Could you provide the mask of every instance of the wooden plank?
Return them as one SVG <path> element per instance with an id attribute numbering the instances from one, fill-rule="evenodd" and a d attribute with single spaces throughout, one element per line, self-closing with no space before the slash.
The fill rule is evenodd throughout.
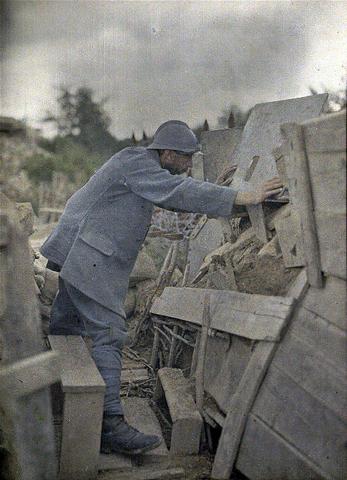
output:
<path id="1" fill-rule="evenodd" d="M 100 443 L 104 398 L 103 394 L 99 392 L 77 393 L 65 393 L 62 437 L 59 480 L 69 480 L 72 478 L 78 480 L 86 479 L 91 480 L 96 477 L 99 460 Z"/>
<path id="2" fill-rule="evenodd" d="M 223 425 L 222 435 L 221 435 L 212 471 L 212 478 L 223 479 L 228 479 L 232 471 L 247 421 L 248 414 L 251 410 L 258 391 L 277 349 L 277 344 L 268 342 L 258 342 L 245 370 L 235 393 L 231 398 L 228 413 Z M 299 300 L 302 296 L 306 288 L 306 276 L 302 273 L 297 278 L 288 293 L 294 295 Z"/>
<path id="3" fill-rule="evenodd" d="M 284 263 L 287 268 L 292 267 L 305 266 L 305 259 L 301 231 L 300 218 L 296 211 L 292 210 L 287 216 L 283 216 L 275 220 L 275 227 L 281 249 L 283 256 Z"/>
<path id="4" fill-rule="evenodd" d="M 189 271 L 187 277 L 188 284 L 193 280 L 199 271 L 204 259 L 207 254 L 221 246 L 223 242 L 223 228 L 220 221 L 216 219 L 208 219 L 203 225 L 196 235 L 195 237 L 191 237 L 189 243 L 189 248 L 187 261 L 189 262 Z"/>
<path id="5" fill-rule="evenodd" d="M 295 313 L 291 323 L 290 329 L 295 335 L 320 353 L 328 363 L 329 362 L 343 375 L 345 370 L 347 357 L 346 346 L 346 332 L 337 327 L 333 324 L 314 313 L 301 306 Z"/>
<path id="6" fill-rule="evenodd" d="M 290 162 L 294 165 L 297 180 L 296 185 L 296 200 L 301 204 L 300 213 L 300 221 L 302 229 L 304 251 L 307 268 L 308 279 L 310 284 L 318 288 L 322 287 L 322 280 L 320 259 L 316 225 L 313 210 L 314 209 L 311 190 L 309 170 L 306 154 L 302 127 L 295 124 L 286 124 L 282 126 L 282 130 L 286 137 L 289 143 L 289 152 Z"/>
<path id="7" fill-rule="evenodd" d="M 201 133 L 201 145 L 203 154 L 204 176 L 204 180 L 214 183 L 225 167 L 231 164 L 231 158 L 235 148 L 241 140 L 242 133 L 242 129 L 236 127 L 231 129 L 226 129 L 205 131 Z"/>
<path id="8" fill-rule="evenodd" d="M 347 276 L 346 271 L 346 212 L 341 212 L 337 213 L 328 211 L 316 210 L 315 215 L 320 252 L 321 264 L 321 268 L 326 275 L 332 275 L 340 278 L 346 280 Z"/>
<path id="9" fill-rule="evenodd" d="M 238 168 L 234 175 L 231 187 L 239 190 L 247 176 L 247 171 L 253 158 L 258 157 L 259 161 L 250 180 L 250 184 L 255 188 L 265 181 L 277 175 L 276 161 L 272 153 L 275 148 L 280 146 L 282 142 L 280 127 L 283 123 L 296 122 L 301 122 L 317 116 L 321 113 L 322 108 L 327 98 L 326 94 L 255 105 L 252 110 L 244 129 L 241 141 L 235 150 L 232 158 L 232 162 L 237 164 Z M 267 240 L 266 236 L 265 221 L 263 216 L 262 205 L 253 207 L 247 209 L 251 219 L 253 228 L 258 236 L 265 244 Z"/>
<path id="10" fill-rule="evenodd" d="M 201 325 L 203 309 L 203 297 L 208 290 L 211 294 L 211 328 L 253 339 L 279 341 L 285 321 L 292 309 L 294 300 L 289 297 L 274 297 L 259 295 L 255 295 L 232 291 L 224 291 L 190 288 L 167 287 L 161 296 L 155 300 L 151 312 L 160 315 L 171 317 Z"/>
<path id="11" fill-rule="evenodd" d="M 322 471 L 326 472 L 333 478 L 345 478 L 347 471 L 347 458 L 345 454 L 345 441 L 347 425 L 327 407 L 310 394 L 284 372 L 272 365 L 253 406 L 252 413 L 263 420 L 269 427 L 297 449 L 314 464 L 318 465 Z"/>
<path id="12" fill-rule="evenodd" d="M 63 392 L 105 392 L 105 384 L 96 366 L 89 353 L 86 345 L 82 338 L 78 336 L 65 336 L 61 335 L 57 336 L 50 335 L 48 338 L 52 349 L 61 354 L 62 380 L 62 384 Z"/>
<path id="13" fill-rule="evenodd" d="M 268 233 L 266 227 L 266 223 L 265 216 L 262 205 L 258 204 L 259 205 L 247 206 L 247 211 L 254 231 L 258 239 L 265 244 L 268 242 Z"/>
<path id="14" fill-rule="evenodd" d="M 337 327 L 345 331 L 347 330 L 346 292 L 346 281 L 330 276 L 325 279 L 325 284 L 323 290 L 311 287 L 304 298 L 303 305 L 306 309 L 314 313 L 323 318 L 327 321 L 332 323 Z"/>
<path id="15" fill-rule="evenodd" d="M 325 115 L 313 120 L 308 121 L 303 123 L 306 146 L 307 153 L 318 152 L 345 152 L 346 148 L 346 110 L 333 114 Z"/>
<path id="16" fill-rule="evenodd" d="M 337 415 L 343 418 L 347 418 L 347 405 L 345 392 L 347 388 L 347 381 L 344 374 L 342 374 L 332 365 L 328 362 L 318 349 L 305 342 L 294 334 L 293 331 L 288 331 L 273 360 L 273 364 L 283 371 L 294 380 L 304 389 Z"/>
<path id="17" fill-rule="evenodd" d="M 59 355 L 53 352 L 45 352 L 11 364 L 0 369 L 0 395 L 3 400 L 7 397 L 13 399 L 25 396 L 42 389 L 60 380 Z"/>
<path id="18" fill-rule="evenodd" d="M 142 432 L 149 435 L 156 435 L 160 437 L 163 442 L 155 449 L 142 455 L 144 456 L 157 457 L 168 456 L 168 450 L 164 440 L 159 422 L 153 411 L 149 405 L 149 400 L 145 398 L 132 397 L 128 397 L 123 400 L 124 416 L 130 424 Z"/>
<path id="19" fill-rule="evenodd" d="M 298 304 L 305 296 L 309 288 L 308 280 L 307 277 L 307 273 L 305 269 L 302 269 L 294 281 L 290 286 L 288 290 L 288 296 L 292 297 L 292 298 L 296 299 L 297 303 Z"/>
<path id="20" fill-rule="evenodd" d="M 188 383 L 187 379 L 183 375 L 182 369 L 163 368 L 158 371 L 158 377 L 156 390 L 154 396 L 157 401 L 164 393 L 172 421 L 172 428 L 170 453 L 180 455 L 192 455 L 199 453 L 200 437 L 202 426 L 202 418 L 198 411 L 192 396 L 189 392 Z"/>
<path id="21" fill-rule="evenodd" d="M 277 171 L 274 158 L 272 153 L 275 148 L 281 145 L 283 140 L 281 136 L 280 128 L 282 124 L 287 123 L 294 122 L 298 123 L 318 116 L 321 112 L 324 104 L 327 98 L 327 94 L 317 95 L 280 101 L 258 104 L 253 108 L 243 131 L 241 142 L 236 148 L 232 157 L 232 162 L 238 164 L 238 168 L 233 179 L 232 186 L 236 187 L 244 180 L 250 163 L 255 156 L 259 156 L 259 161 L 250 181 L 254 185 L 258 185 L 263 182 L 276 175 Z"/>
<path id="22" fill-rule="evenodd" d="M 227 339 L 215 337 L 208 337 L 206 356 L 206 365 L 208 365 L 204 373 L 204 386 L 205 390 L 215 401 L 220 409 L 224 412 L 228 412 L 231 398 L 237 390 L 239 384 L 252 354 L 253 341 L 236 336 L 231 336 Z"/>
<path id="23" fill-rule="evenodd" d="M 0 238 L 2 245 L 0 256 L 0 314 L 2 354 L 2 365 L 8 367 L 11 363 L 20 361 L 43 352 L 41 322 L 36 294 L 31 252 L 28 247 L 28 238 L 21 232 L 12 203 L 0 192 L 1 211 L 0 220 Z M 2 401 L 4 397 L 0 396 L 1 409 L 6 411 L 7 422 L 11 423 L 11 427 L 2 430 L 3 443 L 11 446 L 11 454 L 8 459 L 10 473 L 13 473 L 12 467 L 20 474 L 22 480 L 38 478 L 56 478 L 57 464 L 55 453 L 53 423 L 49 391 L 47 387 L 24 396 L 19 400 L 11 403 L 8 409 Z"/>
<path id="24" fill-rule="evenodd" d="M 312 194 L 315 210 L 329 211 L 333 213 L 346 212 L 346 152 L 327 152 L 325 153 L 312 153 L 307 157 L 309 166 Z"/>
<path id="25" fill-rule="evenodd" d="M 310 461 L 292 445 L 275 432 L 260 419 L 251 414 L 244 434 L 243 440 L 237 460 L 236 468 L 249 478 L 253 480 L 282 480 L 286 479 L 291 480 L 333 480 L 333 478 Z"/>
<path id="26" fill-rule="evenodd" d="M 226 417 L 214 461 L 212 472 L 212 478 L 217 479 L 229 479 L 235 461 L 242 436 L 246 425 L 248 414 L 251 409 L 259 388 L 277 347 L 276 343 L 266 342 L 258 342 L 251 358 L 243 375 L 239 386 L 230 403 L 229 410 Z"/>

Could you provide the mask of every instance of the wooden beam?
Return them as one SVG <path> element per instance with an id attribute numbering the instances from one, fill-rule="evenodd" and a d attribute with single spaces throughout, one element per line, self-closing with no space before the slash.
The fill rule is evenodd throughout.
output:
<path id="1" fill-rule="evenodd" d="M 265 340 L 278 341 L 281 337 L 282 329 L 286 319 L 290 314 L 294 300 L 288 297 L 275 297 L 243 293 L 234 291 L 215 290 L 192 288 L 166 287 L 160 298 L 156 299 L 150 311 L 155 314 L 174 318 L 201 326 L 203 311 L 203 300 L 205 293 L 209 292 L 211 296 L 210 314 L 211 318 L 211 328 L 255 340 Z"/>
<path id="2" fill-rule="evenodd" d="M 313 286 L 319 288 L 323 286 L 321 269 L 320 254 L 315 221 L 313 210 L 313 204 L 309 171 L 305 148 L 305 144 L 302 126 L 292 123 L 282 125 L 282 130 L 289 142 L 289 149 L 290 161 L 295 167 L 297 183 L 296 189 L 297 199 L 301 206 L 300 213 L 304 249 L 309 283 Z"/>

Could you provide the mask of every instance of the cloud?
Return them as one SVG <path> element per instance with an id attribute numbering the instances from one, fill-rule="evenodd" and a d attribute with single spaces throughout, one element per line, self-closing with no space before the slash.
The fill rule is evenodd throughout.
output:
<path id="1" fill-rule="evenodd" d="M 139 134 L 144 129 L 151 134 L 161 122 L 171 118 L 183 119 L 193 126 L 207 118 L 213 126 L 221 111 L 232 102 L 246 109 L 259 102 L 270 101 L 307 94 L 309 85 L 316 85 L 317 81 L 336 86 L 342 75 L 343 44 L 346 38 L 342 27 L 346 15 L 341 2 L 247 2 L 168 2 L 138 1 L 114 2 L 73 0 L 73 2 L 15 2 L 6 63 L 7 94 L 4 103 L 8 113 L 12 111 L 36 119 L 43 115 L 47 108 L 55 108 L 56 88 L 61 84 L 72 86 L 88 85 L 94 89 L 98 98 L 109 96 L 107 108 L 113 120 L 112 130 L 118 137 L 128 136 L 133 129 Z"/>

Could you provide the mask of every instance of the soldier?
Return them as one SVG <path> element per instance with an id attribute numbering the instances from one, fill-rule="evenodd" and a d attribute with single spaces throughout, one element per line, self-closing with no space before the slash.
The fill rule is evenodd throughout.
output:
<path id="1" fill-rule="evenodd" d="M 52 307 L 49 333 L 56 335 L 61 334 L 88 335 L 93 341 L 92 355 L 106 385 L 101 447 L 102 452 L 118 452 L 130 454 L 138 454 L 157 447 L 160 442 L 158 437 L 141 433 L 125 422 L 120 398 L 120 378 L 122 363 L 122 351 L 127 335 L 123 305 L 128 287 L 129 277 L 150 225 L 153 206 L 224 217 L 230 216 L 234 205 L 253 205 L 280 191 L 281 183 L 277 177 L 267 182 L 258 190 L 250 192 L 238 192 L 230 188 L 219 186 L 180 175 L 192 167 L 192 154 L 198 150 L 198 141 L 191 129 L 183 122 L 174 120 L 162 124 L 155 133 L 153 143 L 146 147 L 129 147 L 115 154 L 92 176 L 88 182 L 69 199 L 57 226 L 41 248 L 41 252 L 49 261 L 48 265 L 60 271 L 59 290 Z"/>

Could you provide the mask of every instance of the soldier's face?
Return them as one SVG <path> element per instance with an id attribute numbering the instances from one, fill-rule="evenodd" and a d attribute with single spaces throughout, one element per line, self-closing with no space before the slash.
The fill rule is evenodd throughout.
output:
<path id="1" fill-rule="evenodd" d="M 169 150 L 165 150 L 161 156 L 161 163 L 162 167 L 170 171 L 171 174 L 182 174 L 191 170 L 192 166 L 192 154 L 184 155 L 175 151 Z"/>

